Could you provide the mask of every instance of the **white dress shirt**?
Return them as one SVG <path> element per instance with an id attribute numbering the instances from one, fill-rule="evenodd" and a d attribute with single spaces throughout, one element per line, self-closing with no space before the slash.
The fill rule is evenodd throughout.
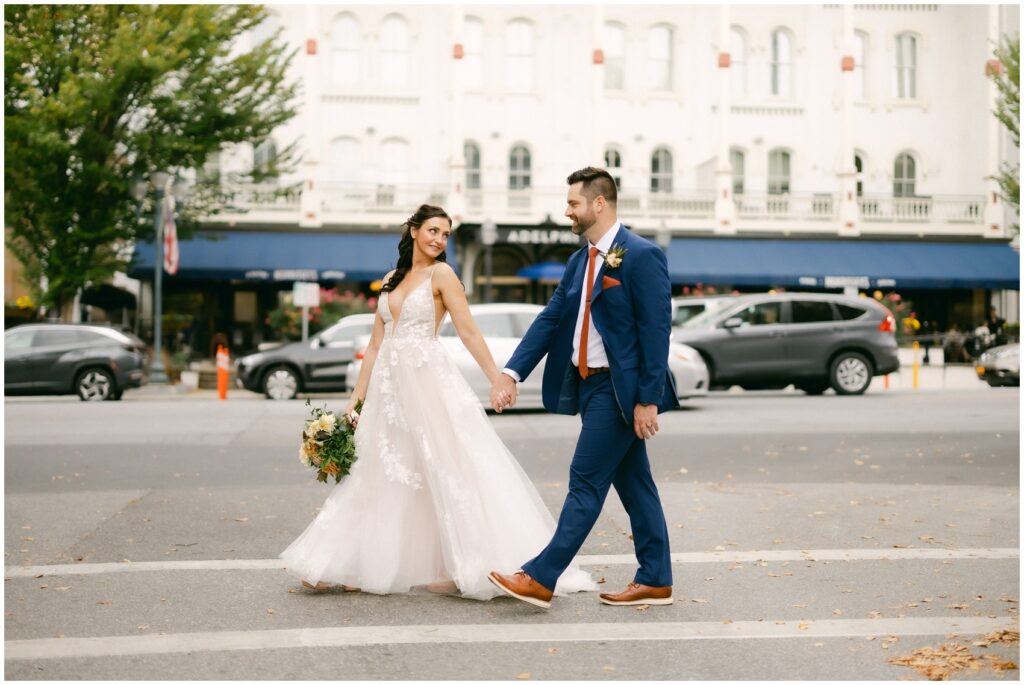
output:
<path id="1" fill-rule="evenodd" d="M 609 366 L 608 358 L 601 337 L 594 324 L 592 310 L 589 325 L 587 356 L 587 366 L 592 368 Z M 589 274 L 592 282 L 596 284 L 596 277 L 604 262 L 604 256 L 614 243 L 621 224 L 618 220 L 595 245 L 588 241 L 585 261 L 589 264 L 589 248 L 596 246 L 599 251 L 595 258 L 593 273 Z M 572 364 L 579 366 L 579 350 L 585 307 L 587 290 L 585 281 L 581 291 L 573 343 Z M 522 378 L 513 370 L 505 367 L 502 372 L 519 382 Z"/>

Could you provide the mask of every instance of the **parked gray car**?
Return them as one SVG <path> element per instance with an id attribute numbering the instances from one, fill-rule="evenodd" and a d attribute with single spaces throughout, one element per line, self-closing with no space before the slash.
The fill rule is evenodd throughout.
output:
<path id="1" fill-rule="evenodd" d="M 726 388 L 735 384 L 747 389 L 780 389 L 792 384 L 809 394 L 821 394 L 830 386 L 839 394 L 861 394 L 867 389 L 873 376 L 895 372 L 899 367 L 894 319 L 886 309 L 871 299 L 827 294 L 788 292 L 738 296 L 728 306 L 698 315 L 674 331 L 674 340 L 697 349 L 704 358 L 709 370 L 712 388 Z"/>
<path id="2" fill-rule="evenodd" d="M 345 317 L 329 328 L 313 336 L 305 342 L 294 342 L 277 348 L 240 357 L 236 362 L 237 384 L 241 387 L 265 394 L 267 398 L 277 400 L 293 399 L 302 391 L 341 391 L 345 390 L 346 370 L 354 355 L 354 344 L 357 337 L 372 332 L 375 314 L 356 314 Z"/>
<path id="3" fill-rule="evenodd" d="M 978 377 L 992 387 L 1007 385 L 1020 386 L 1020 347 L 1019 343 L 1014 343 L 990 348 L 983 353 L 977 361 L 975 367 Z"/>
<path id="4" fill-rule="evenodd" d="M 44 323 L 20 325 L 4 332 L 5 372 L 5 394 L 59 395 L 76 394 L 84 401 L 119 400 L 126 388 L 140 387 L 145 381 L 146 345 L 135 336 L 109 327 L 97 325 Z"/>

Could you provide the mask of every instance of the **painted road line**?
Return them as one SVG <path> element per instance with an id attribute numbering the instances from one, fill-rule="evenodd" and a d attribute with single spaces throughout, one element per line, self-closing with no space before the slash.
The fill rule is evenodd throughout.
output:
<path id="1" fill-rule="evenodd" d="M 884 548 L 872 549 L 779 550 L 702 552 L 672 554 L 672 563 L 677 564 L 702 563 L 724 563 L 766 561 L 865 561 L 902 560 L 1006 560 L 1019 559 L 1019 548 L 976 548 L 956 549 L 934 548 Z M 228 559 L 216 560 L 126 562 L 40 565 L 21 567 L 11 566 L 5 568 L 5 578 L 17 578 L 48 576 L 81 575 L 146 571 L 247 570 L 282 570 L 284 566 L 280 559 Z M 580 555 L 575 559 L 580 565 L 588 566 L 637 565 L 634 554 L 615 555 Z"/>
<path id="2" fill-rule="evenodd" d="M 679 622 L 571 623 L 518 625 L 496 624 L 472 625 L 415 625 L 305 628 L 277 630 L 204 632 L 157 635 L 12 640 L 5 642 L 5 661 L 137 656 L 142 655 L 317 647 L 356 647 L 374 645 L 417 644 L 572 642 L 673 641 L 798 638 L 853 638 L 869 636 L 971 635 L 982 634 L 1015 626 L 1015 616 L 994 617 L 969 617 L 795 621 Z"/>

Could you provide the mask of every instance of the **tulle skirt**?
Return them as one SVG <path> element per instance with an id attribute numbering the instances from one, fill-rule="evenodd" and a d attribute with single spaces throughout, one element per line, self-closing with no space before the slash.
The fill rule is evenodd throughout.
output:
<path id="1" fill-rule="evenodd" d="M 288 573 L 303 581 L 350 585 L 372 593 L 405 593 L 430 585 L 454 583 L 462 597 L 485 600 L 501 594 L 486 578 L 492 569 L 508 574 L 539 553 L 550 540 L 556 524 L 529 478 L 497 435 L 477 398 L 438 339 L 388 337 L 379 350 L 355 437 L 357 458 L 350 474 L 335 486 L 309 527 L 281 553 Z M 559 578 L 555 594 L 598 589 L 588 573 L 573 565 Z"/>

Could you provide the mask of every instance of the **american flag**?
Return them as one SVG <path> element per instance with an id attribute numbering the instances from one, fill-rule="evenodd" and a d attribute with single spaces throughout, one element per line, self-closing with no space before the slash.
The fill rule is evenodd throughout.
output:
<path id="1" fill-rule="evenodd" d="M 176 274 L 179 266 L 179 250 L 176 227 L 174 212 L 175 208 L 173 198 L 168 198 L 163 230 L 163 266 L 165 271 L 170 275 Z"/>

